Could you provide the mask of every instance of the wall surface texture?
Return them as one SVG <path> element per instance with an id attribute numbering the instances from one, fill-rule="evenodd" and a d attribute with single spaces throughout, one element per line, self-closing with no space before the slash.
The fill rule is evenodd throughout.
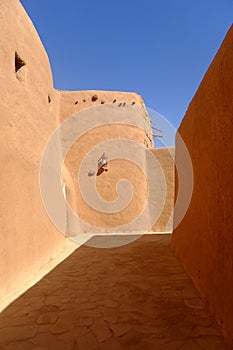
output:
<path id="1" fill-rule="evenodd" d="M 35 272 L 62 249 L 64 241 L 64 237 L 51 223 L 43 207 L 40 195 L 39 184 L 39 171 L 40 159 L 47 140 L 49 136 L 56 126 L 56 117 L 59 112 L 59 94 L 54 91 L 50 66 L 47 55 L 37 34 L 30 20 L 18 0 L 0 1 L 0 4 L 0 100 L 0 160 L 1 164 L 0 181 L 1 192 L 0 211 L 0 300 L 2 301 L 16 289 Z M 16 68 L 23 60 L 25 64 L 16 72 Z M 17 51 L 16 64 L 15 66 L 15 54 Z"/>
<path id="2" fill-rule="evenodd" d="M 163 209 L 160 216 L 156 222 L 152 225 L 151 231 L 158 232 L 172 232 L 173 220 L 174 198 L 174 165 L 175 147 L 165 147 L 163 148 L 159 148 L 150 150 L 154 155 L 157 159 L 161 167 L 162 172 L 163 171 L 166 183 L 166 198 Z M 153 190 L 156 192 L 157 188 L 160 184 L 156 183 L 155 182 Z"/>
<path id="3" fill-rule="evenodd" d="M 135 93 L 99 91 L 79 91 L 75 92 L 61 92 L 61 115 L 61 122 L 77 113 L 82 125 L 76 124 L 75 129 L 79 129 L 84 126 L 84 131 L 78 140 L 73 144 L 68 153 L 64 163 L 71 177 L 71 182 L 64 181 L 69 193 L 71 187 L 75 188 L 76 203 L 68 201 L 74 211 L 82 221 L 81 226 L 84 232 L 108 232 L 111 227 L 115 232 L 128 231 L 126 225 L 138 216 L 143 209 L 147 198 L 147 177 L 134 162 L 135 156 L 142 161 L 142 168 L 146 171 L 146 147 L 153 146 L 152 132 L 150 122 L 142 98 Z M 97 161 L 104 151 L 108 159 L 108 169 L 93 176 L 88 175 L 92 170 L 96 171 Z M 96 204 L 95 195 L 103 202 L 119 201 L 119 205 L 117 210 L 112 211 L 107 209 L 107 212 L 90 203 Z M 133 185 L 133 196 L 131 201 L 129 195 L 121 204 L 119 199 L 127 193 L 127 182 L 122 183 L 120 194 L 117 189 L 117 183 L 123 179 L 127 179 Z M 90 165 L 84 175 L 83 186 L 79 180 L 80 167 L 86 156 L 90 158 Z M 124 156 L 123 148 L 129 148 L 127 140 L 141 145 L 140 151 L 130 152 Z M 94 179 L 95 184 L 89 203 L 83 195 L 88 191 Z M 73 237 L 72 227 L 68 222 L 69 229 L 67 233 Z M 136 229 L 140 231 L 140 227 L 132 226 L 130 232 Z M 139 127 L 132 125 L 135 120 L 139 121 Z M 97 126 L 93 128 L 92 121 L 97 122 Z M 68 134 L 72 136 L 72 128 Z"/>
<path id="4" fill-rule="evenodd" d="M 229 337 L 233 338 L 233 233 L 232 229 L 233 223 L 232 207 L 233 189 L 232 179 L 233 167 L 233 158 L 232 154 L 233 148 L 233 27 L 231 27 L 221 47 L 208 70 L 190 105 L 178 131 L 186 144 L 190 153 L 194 172 L 194 185 L 193 194 L 189 208 L 182 222 L 174 231 L 173 240 L 173 248 L 193 279 L 202 296 L 206 300 L 224 331 Z M 176 146 L 176 162 L 182 162 L 182 145 L 177 141 Z M 176 222 L 176 210 L 173 217 Z"/>

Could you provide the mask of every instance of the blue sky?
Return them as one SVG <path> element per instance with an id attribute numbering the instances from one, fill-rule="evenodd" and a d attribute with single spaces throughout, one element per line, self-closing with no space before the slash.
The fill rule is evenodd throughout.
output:
<path id="1" fill-rule="evenodd" d="M 175 127 L 179 125 L 190 102 L 207 69 L 216 53 L 232 22 L 233 14 L 233 0 L 141 0 L 97 0 L 21 0 L 39 33 L 50 59 L 56 88 L 67 90 L 83 90 L 87 89 L 133 91 L 142 95 L 147 106 L 157 111 L 169 120 Z"/>

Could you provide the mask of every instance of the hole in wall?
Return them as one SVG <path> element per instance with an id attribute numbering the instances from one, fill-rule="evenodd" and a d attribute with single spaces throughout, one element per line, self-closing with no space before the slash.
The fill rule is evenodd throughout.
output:
<path id="1" fill-rule="evenodd" d="M 83 102 L 86 102 L 85 98 L 84 100 L 83 98 Z"/>
<path id="2" fill-rule="evenodd" d="M 26 65 L 26 64 L 23 60 L 16 51 L 15 54 L 15 73 L 17 73 L 22 67 Z"/>
<path id="3" fill-rule="evenodd" d="M 79 104 L 78 103 L 78 101 L 75 101 L 75 105 Z"/>
<path id="4" fill-rule="evenodd" d="M 116 103 L 116 99 L 115 100 L 114 98 L 113 103 Z"/>
<path id="5" fill-rule="evenodd" d="M 98 96 L 97 95 L 93 95 L 92 98 L 92 102 L 94 102 L 98 100 Z"/>
<path id="6" fill-rule="evenodd" d="M 132 105 L 135 105 L 135 102 L 132 102 Z"/>
<path id="7" fill-rule="evenodd" d="M 49 94 L 48 97 L 48 103 L 51 103 L 51 98 Z"/>
<path id="8" fill-rule="evenodd" d="M 104 104 L 105 102 L 106 101 L 101 101 L 101 104 Z"/>

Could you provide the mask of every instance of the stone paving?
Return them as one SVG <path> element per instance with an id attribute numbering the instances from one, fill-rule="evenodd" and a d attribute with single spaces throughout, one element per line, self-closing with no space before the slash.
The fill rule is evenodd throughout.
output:
<path id="1" fill-rule="evenodd" d="M 100 249 L 83 246 L 78 249 L 62 263 L 14 302 L 0 314 L 0 350 L 132 350 L 148 350 L 152 349 L 161 350 L 224 350 L 233 349 L 232 345 L 226 343 L 220 334 L 212 317 L 199 297 L 197 291 L 170 249 L 170 235 L 146 235 L 132 243 L 118 248 L 106 249 Z"/>

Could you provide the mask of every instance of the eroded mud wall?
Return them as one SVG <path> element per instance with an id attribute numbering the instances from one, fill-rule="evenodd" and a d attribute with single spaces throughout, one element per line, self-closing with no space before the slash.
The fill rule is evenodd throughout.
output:
<path id="1" fill-rule="evenodd" d="M 1 163 L 0 182 L 1 189 L 0 214 L 0 300 L 2 301 L 15 290 L 46 262 L 62 248 L 65 237 L 57 231 L 50 221 L 43 207 L 40 195 L 39 184 L 39 171 L 40 159 L 47 140 L 56 126 L 56 120 L 59 115 L 59 94 L 53 90 L 52 76 L 47 55 L 32 23 L 18 0 L 10 0 L 0 2 L 0 133 L 0 159 Z"/>
<path id="2" fill-rule="evenodd" d="M 147 181 L 146 176 L 134 162 L 135 157 L 142 161 L 142 167 L 146 168 L 146 147 L 152 147 L 153 143 L 151 125 L 142 98 L 135 93 L 99 91 L 79 91 L 75 92 L 61 92 L 61 122 L 78 112 L 78 116 L 82 121 L 81 128 L 85 122 L 85 118 L 91 117 L 84 127 L 84 131 L 80 137 L 71 147 L 66 157 L 65 164 L 71 176 L 71 183 L 66 183 L 66 188 L 75 187 L 76 205 L 77 213 L 84 223 L 83 230 L 86 232 L 97 232 L 100 230 L 104 232 L 108 232 L 110 228 L 115 228 L 116 232 L 127 230 L 124 226 L 138 216 L 143 209 L 147 195 Z M 81 190 L 86 193 L 91 185 L 93 179 L 89 173 L 96 170 L 97 161 L 103 151 L 105 152 L 108 159 L 108 168 L 102 172 L 94 175 L 96 186 L 93 190 L 99 197 L 101 201 L 116 201 L 126 193 L 122 186 L 120 195 L 117 190 L 117 183 L 123 179 L 130 181 L 133 187 L 133 196 L 131 202 L 129 196 L 125 201 L 128 205 L 119 205 L 119 210 L 104 212 L 95 207 L 96 201 L 93 206 L 84 199 Z M 79 174 L 80 167 L 86 156 L 102 143 L 103 149 L 92 156 L 93 162 L 88 170 L 83 175 L 85 179 L 80 187 Z M 135 144 L 141 145 L 141 149 L 124 156 L 124 152 L 129 146 L 127 140 L 135 141 Z M 140 127 L 130 125 L 135 119 L 138 119 Z M 92 127 L 92 120 L 98 121 L 97 126 Z M 74 129 L 80 128 L 78 122 Z M 102 120 L 102 116 L 110 117 Z"/>

